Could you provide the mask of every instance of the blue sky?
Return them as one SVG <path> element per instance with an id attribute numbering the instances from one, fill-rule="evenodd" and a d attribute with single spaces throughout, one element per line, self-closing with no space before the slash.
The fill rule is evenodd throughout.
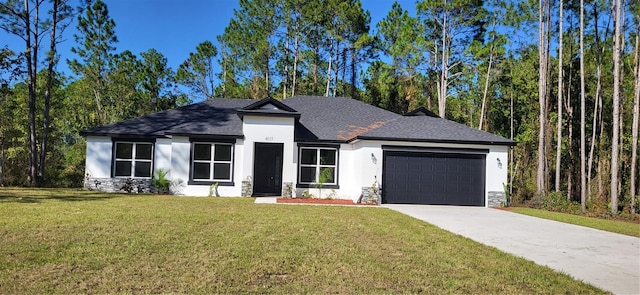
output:
<path id="1" fill-rule="evenodd" d="M 222 34 L 233 15 L 233 11 L 238 5 L 238 0 L 105 0 L 109 8 L 110 17 L 116 22 L 116 34 L 119 40 L 116 46 L 118 53 L 128 49 L 139 57 L 139 53 L 154 48 L 166 56 L 169 64 L 174 70 L 184 61 L 200 42 L 209 40 L 216 44 L 216 36 Z M 391 0 L 362 0 L 363 7 L 371 13 L 371 30 L 375 29 L 375 24 L 386 16 L 393 3 Z M 76 45 L 73 37 L 75 31 L 75 19 L 73 24 L 64 32 L 65 42 L 59 45 L 61 60 L 57 69 L 68 73 L 66 60 L 75 58 L 74 54 L 69 49 Z M 23 40 L 0 31 L 0 47 L 8 46 L 15 51 L 20 51 L 24 46 Z M 402 7 L 414 15 L 415 7 L 415 0 L 398 0 Z"/>

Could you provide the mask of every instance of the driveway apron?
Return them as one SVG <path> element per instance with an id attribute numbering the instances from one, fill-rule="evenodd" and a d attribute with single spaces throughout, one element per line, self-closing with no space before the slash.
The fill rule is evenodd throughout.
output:
<path id="1" fill-rule="evenodd" d="M 429 223 L 451 232 L 503 251 L 532 261 L 570 275 L 580 280 L 616 294 L 640 294 L 640 242 L 639 238 L 523 215 L 502 210 L 477 207 L 468 207 L 384 204 L 383 206 Z"/>

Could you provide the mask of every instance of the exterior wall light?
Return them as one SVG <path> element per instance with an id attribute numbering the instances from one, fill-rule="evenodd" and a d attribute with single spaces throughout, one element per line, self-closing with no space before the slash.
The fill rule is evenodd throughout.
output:
<path id="1" fill-rule="evenodd" d="M 375 153 L 371 153 L 371 159 L 373 164 L 377 164 L 377 159 L 374 154 Z"/>
<path id="2" fill-rule="evenodd" d="M 498 157 L 497 160 L 497 165 L 499 169 L 502 169 L 503 166 L 501 161 Z"/>

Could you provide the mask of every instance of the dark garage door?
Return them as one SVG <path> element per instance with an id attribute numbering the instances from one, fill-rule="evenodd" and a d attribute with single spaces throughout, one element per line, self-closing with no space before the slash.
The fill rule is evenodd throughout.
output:
<path id="1" fill-rule="evenodd" d="M 410 204 L 455 205 L 484 206 L 485 172 L 485 154 L 428 153 L 410 152 L 384 152 L 383 183 L 383 203 Z"/>

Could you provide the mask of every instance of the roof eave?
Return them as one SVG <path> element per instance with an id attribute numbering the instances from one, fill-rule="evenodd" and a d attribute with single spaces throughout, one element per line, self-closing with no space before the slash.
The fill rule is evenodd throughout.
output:
<path id="1" fill-rule="evenodd" d="M 357 136 L 347 141 L 349 144 L 357 140 L 369 140 L 390 141 L 399 142 L 397 141 L 412 142 L 417 142 L 440 143 L 465 144 L 487 145 L 498 146 L 515 146 L 518 144 L 514 141 L 510 141 L 506 142 L 502 141 L 484 141 L 462 140 L 438 139 L 425 139 L 403 138 L 379 137 L 371 136 Z"/>
<path id="2" fill-rule="evenodd" d="M 126 138 L 133 138 L 137 139 L 144 138 L 169 138 L 169 136 L 161 134 L 134 134 L 128 133 L 106 132 L 95 132 L 84 130 L 79 132 L 79 133 L 82 137 L 97 136 L 109 137 Z"/>
<path id="3" fill-rule="evenodd" d="M 244 110 L 239 110 L 238 109 L 237 114 L 240 118 L 242 118 L 246 115 L 260 116 L 269 117 L 291 117 L 295 119 L 299 119 L 301 114 L 297 112 L 270 112 L 266 111 Z"/>

